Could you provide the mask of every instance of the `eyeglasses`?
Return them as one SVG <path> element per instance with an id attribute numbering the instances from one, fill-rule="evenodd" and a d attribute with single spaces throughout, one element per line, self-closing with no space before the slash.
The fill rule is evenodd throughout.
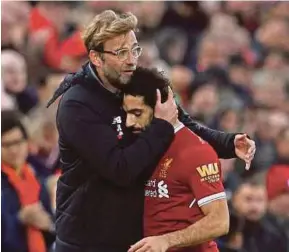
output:
<path id="1" fill-rule="evenodd" d="M 23 138 L 20 139 L 18 139 L 13 141 L 5 142 L 1 142 L 2 147 L 5 148 L 9 148 L 13 146 L 19 146 L 27 140 Z"/>
<path id="2" fill-rule="evenodd" d="M 122 49 L 114 51 L 99 50 L 95 50 L 102 53 L 107 53 L 112 55 L 117 56 L 120 61 L 124 61 L 128 59 L 130 51 L 134 58 L 139 58 L 142 52 L 142 48 L 138 46 L 131 49 L 132 50 L 126 49 Z"/>

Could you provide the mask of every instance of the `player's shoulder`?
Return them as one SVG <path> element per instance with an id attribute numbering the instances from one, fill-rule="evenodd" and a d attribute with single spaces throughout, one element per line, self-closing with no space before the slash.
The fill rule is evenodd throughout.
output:
<path id="1" fill-rule="evenodd" d="M 184 147 L 182 151 L 183 155 L 187 156 L 190 160 L 203 160 L 205 161 L 209 159 L 212 160 L 218 160 L 218 155 L 210 144 L 194 133 L 192 132 L 187 128 L 185 128 L 183 132 L 185 135 L 183 136 L 185 140 L 186 144 L 185 143 L 183 147 Z"/>
<path id="2" fill-rule="evenodd" d="M 191 148 L 203 148 L 213 150 L 213 149 L 210 144 L 195 133 L 190 130 L 189 128 L 185 127 L 183 131 L 182 130 L 183 136 L 184 138 Z"/>
<path id="3" fill-rule="evenodd" d="M 178 138 L 182 140 L 183 142 L 191 145 L 192 144 L 198 145 L 199 144 L 204 144 L 207 142 L 203 140 L 203 139 L 193 132 L 188 128 L 184 126 L 182 129 L 177 132 L 177 134 Z"/>
<path id="4" fill-rule="evenodd" d="M 189 157 L 187 163 L 194 174 L 199 174 L 202 178 L 208 175 L 212 174 L 216 174 L 220 172 L 221 172 L 220 167 L 220 163 L 219 158 L 217 154 L 213 148 L 206 142 L 203 144 L 199 144 L 198 146 L 196 145 L 186 149 L 186 156 Z"/>

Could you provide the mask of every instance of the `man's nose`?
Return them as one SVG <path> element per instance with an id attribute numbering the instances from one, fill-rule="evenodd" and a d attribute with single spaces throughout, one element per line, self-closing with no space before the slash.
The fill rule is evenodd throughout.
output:
<path id="1" fill-rule="evenodd" d="M 133 127 L 135 123 L 134 124 L 133 116 L 131 115 L 127 115 L 126 122 L 126 126 L 127 128 L 132 127 Z"/>
<path id="2" fill-rule="evenodd" d="M 136 65 L 137 63 L 137 58 L 134 57 L 132 53 L 133 52 L 129 52 L 126 60 L 126 64 L 131 65 Z"/>
<path id="3" fill-rule="evenodd" d="M 12 155 L 14 155 L 18 153 L 19 152 L 19 148 L 15 145 L 13 145 L 9 147 L 9 153 Z"/>

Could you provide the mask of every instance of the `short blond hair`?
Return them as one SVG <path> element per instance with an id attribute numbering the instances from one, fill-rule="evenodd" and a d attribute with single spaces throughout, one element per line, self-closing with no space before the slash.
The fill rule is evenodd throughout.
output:
<path id="1" fill-rule="evenodd" d="M 122 34 L 125 34 L 132 30 L 136 32 L 137 26 L 137 21 L 138 23 L 137 17 L 133 14 L 129 12 L 121 14 L 117 14 L 111 10 L 107 10 L 95 16 L 91 23 L 86 27 L 83 33 L 82 37 L 84 41 L 86 48 L 88 52 L 102 45 L 106 41 Z"/>

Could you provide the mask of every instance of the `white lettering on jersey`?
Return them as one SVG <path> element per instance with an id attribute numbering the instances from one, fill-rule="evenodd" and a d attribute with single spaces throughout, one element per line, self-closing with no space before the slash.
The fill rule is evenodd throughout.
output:
<path id="1" fill-rule="evenodd" d="M 158 188 L 159 198 L 161 198 L 166 197 L 164 198 L 169 198 L 168 190 L 167 187 L 167 183 L 166 185 L 162 179 L 158 184 Z"/>

